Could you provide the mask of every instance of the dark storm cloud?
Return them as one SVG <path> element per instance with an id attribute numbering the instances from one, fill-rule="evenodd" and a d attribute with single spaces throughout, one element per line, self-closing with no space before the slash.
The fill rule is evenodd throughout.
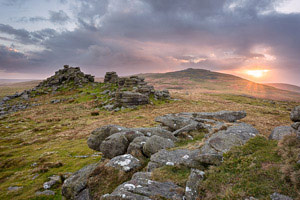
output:
<path id="1" fill-rule="evenodd" d="M 255 60 L 260 59 L 267 64 L 271 62 L 273 68 L 288 68 L 299 74 L 299 68 L 300 62 L 298 58 L 300 49 L 300 14 L 283 14 L 275 11 L 273 7 L 282 1 L 278 0 L 190 0 L 186 1 L 178 0 L 122 0 L 116 1 L 100 0 L 79 0 L 71 9 L 75 18 L 71 18 L 62 10 L 50 13 L 49 21 L 58 24 L 64 24 L 70 20 L 77 21 L 77 26 L 74 30 L 58 32 L 51 29 L 45 29 L 41 31 L 32 32 L 22 29 L 16 29 L 8 25 L 0 24 L 0 32 L 12 35 L 20 43 L 26 43 L 42 45 L 45 50 L 37 52 L 30 52 L 30 56 L 46 70 L 52 67 L 58 67 L 65 63 L 83 66 L 88 70 L 102 75 L 105 70 L 112 69 L 125 73 L 162 70 L 168 70 L 183 67 L 205 67 L 218 70 L 229 69 L 235 69 Z M 268 60 L 271 54 L 276 61 Z"/>

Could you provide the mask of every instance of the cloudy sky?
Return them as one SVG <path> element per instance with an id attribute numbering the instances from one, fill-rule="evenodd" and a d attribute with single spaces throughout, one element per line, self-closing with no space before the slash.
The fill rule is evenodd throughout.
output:
<path id="1" fill-rule="evenodd" d="M 106 71 L 116 71 L 122 75 L 126 75 L 144 72 L 164 72 L 184 69 L 189 67 L 206 69 L 235 74 L 259 82 L 282 82 L 300 85 L 300 0 L 168 0 L 0 0 L 0 78 L 44 78 L 51 75 L 65 64 L 81 67 L 84 72 L 99 76 L 103 76 Z"/>

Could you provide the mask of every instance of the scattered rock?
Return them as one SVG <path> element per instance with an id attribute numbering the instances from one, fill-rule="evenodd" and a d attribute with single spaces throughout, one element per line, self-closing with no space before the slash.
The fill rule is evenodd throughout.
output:
<path id="1" fill-rule="evenodd" d="M 272 193 L 274 194 L 270 195 L 270 198 L 273 200 L 293 200 L 293 199 L 287 196 L 279 194 L 280 193 Z"/>
<path id="2" fill-rule="evenodd" d="M 295 132 L 291 126 L 278 126 L 280 127 L 276 127 L 272 132 L 269 137 L 269 139 L 278 140 L 280 140 L 284 138 L 284 136 L 293 134 Z"/>
<path id="3" fill-rule="evenodd" d="M 9 191 L 17 191 L 23 188 L 23 186 L 11 186 L 6 189 Z"/>
<path id="4" fill-rule="evenodd" d="M 159 136 L 153 135 L 155 136 L 150 137 L 150 139 L 148 139 L 143 147 L 143 153 L 149 157 L 153 154 L 157 152 L 162 149 L 170 148 L 174 147 L 174 143 L 171 139 L 167 139 Z"/>
<path id="5" fill-rule="evenodd" d="M 46 190 L 42 191 L 38 191 L 34 194 L 37 196 L 51 196 L 55 195 L 55 192 L 50 190 Z"/>
<path id="6" fill-rule="evenodd" d="M 135 170 L 141 167 L 140 161 L 136 158 L 134 157 L 130 154 L 123 154 L 125 155 L 118 156 L 111 159 L 106 165 L 107 166 L 108 166 L 116 168 L 125 172 L 129 172 L 130 171 Z"/>
<path id="7" fill-rule="evenodd" d="M 191 172 L 189 177 L 186 183 L 185 194 L 185 199 L 188 200 L 196 200 L 199 193 L 199 189 L 198 189 L 201 183 L 204 178 L 204 172 L 197 169 L 191 169 Z"/>
<path id="8" fill-rule="evenodd" d="M 56 175 L 54 175 L 48 178 L 51 179 L 43 184 L 43 188 L 46 189 L 46 190 L 51 188 L 55 185 L 60 183 L 61 181 L 61 180 L 60 176 Z"/>

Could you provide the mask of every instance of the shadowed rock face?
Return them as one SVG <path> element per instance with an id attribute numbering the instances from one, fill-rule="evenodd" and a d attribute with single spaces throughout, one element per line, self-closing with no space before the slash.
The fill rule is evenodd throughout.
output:
<path id="1" fill-rule="evenodd" d="M 295 107 L 292 111 L 290 115 L 291 120 L 294 122 L 300 122 L 300 106 L 296 106 L 298 107 Z"/>

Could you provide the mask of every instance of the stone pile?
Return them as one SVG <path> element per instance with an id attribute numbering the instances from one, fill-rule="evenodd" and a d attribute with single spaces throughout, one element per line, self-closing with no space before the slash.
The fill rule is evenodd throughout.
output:
<path id="1" fill-rule="evenodd" d="M 149 104 L 150 102 L 150 97 L 152 94 L 154 98 L 162 100 L 165 99 L 170 99 L 170 95 L 168 90 L 158 91 L 154 90 L 153 86 L 149 85 L 145 82 L 144 78 L 136 76 L 124 77 L 118 77 L 117 72 L 107 72 L 105 76 L 104 83 L 116 84 L 119 87 L 117 92 L 112 94 L 111 96 L 114 97 L 115 102 L 104 107 L 109 110 L 113 110 L 117 108 L 124 107 L 136 107 L 134 106 Z"/>
<path id="2" fill-rule="evenodd" d="M 245 117 L 246 113 L 242 111 L 221 111 L 213 113 L 200 113 L 202 112 L 170 114 L 155 118 L 161 125 L 156 127 L 144 128 L 128 128 L 116 125 L 108 125 L 94 130 L 89 137 L 87 143 L 90 148 L 97 151 L 101 151 L 105 160 L 82 169 L 66 180 L 62 187 L 63 195 L 68 199 L 103 199 L 107 200 L 120 199 L 128 199 L 145 200 L 161 198 L 164 199 L 180 199 L 193 200 L 197 198 L 198 188 L 199 184 L 203 180 L 205 172 L 201 171 L 208 165 L 219 165 L 222 161 L 223 154 L 230 150 L 232 147 L 245 144 L 249 139 L 258 135 L 258 131 L 252 125 L 236 122 Z M 191 173 L 184 188 L 171 182 L 161 182 L 152 180 L 151 175 L 152 171 L 163 166 L 185 166 L 191 169 Z M 119 171 L 118 179 L 125 176 L 124 182 L 114 189 L 113 193 L 97 196 L 94 186 L 91 193 L 92 180 L 97 180 L 97 184 L 101 185 L 110 183 L 99 181 L 111 168 Z M 205 142 L 201 148 L 191 149 L 169 149 L 174 147 L 178 137 L 184 137 L 188 139 L 193 139 L 195 132 L 199 133 L 204 131 L 207 133 Z M 144 164 L 147 164 L 142 173 L 138 171 L 142 168 Z M 148 158 L 150 161 L 147 165 Z"/>
<path id="3" fill-rule="evenodd" d="M 68 65 L 64 65 L 64 68 L 57 71 L 54 75 L 39 83 L 39 85 L 34 88 L 29 90 L 25 90 L 22 92 L 16 93 L 12 95 L 4 97 L 0 103 L 0 116 L 4 115 L 21 110 L 36 106 L 40 104 L 26 102 L 27 101 L 31 98 L 37 95 L 41 94 L 45 94 L 56 91 L 61 88 L 70 87 L 68 86 L 76 87 L 80 87 L 84 84 L 91 82 L 94 82 L 94 77 L 88 74 L 84 74 L 79 67 L 69 67 Z M 26 101 L 24 102 L 18 102 L 17 104 L 11 105 L 9 103 L 10 100 L 16 99 L 17 98 L 21 98 L 19 99 Z"/>
<path id="4" fill-rule="evenodd" d="M 71 83 L 75 86 L 82 86 L 82 85 L 90 82 L 94 82 L 94 78 L 93 76 L 88 74 L 84 74 L 80 69 L 79 67 L 69 67 L 69 65 L 64 65 L 64 68 L 59 70 L 54 73 L 56 74 L 52 76 L 43 81 L 35 88 L 36 90 L 42 88 L 52 88 L 56 90 L 63 87 L 67 84 Z"/>
<path id="5" fill-rule="evenodd" d="M 293 134 L 297 134 L 297 137 L 300 138 L 300 106 L 297 106 L 292 110 L 290 114 L 290 118 L 293 122 L 294 123 L 290 126 L 283 126 L 275 127 L 271 134 L 270 133 L 269 139 L 280 140 L 284 138 L 284 136 Z"/>

